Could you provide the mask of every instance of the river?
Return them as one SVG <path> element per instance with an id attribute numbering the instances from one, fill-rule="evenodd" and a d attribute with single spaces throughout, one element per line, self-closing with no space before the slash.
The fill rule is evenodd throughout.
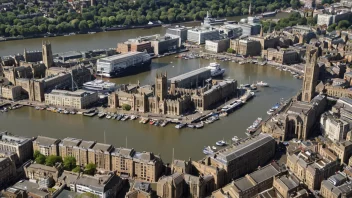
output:
<path id="1" fill-rule="evenodd" d="M 245 130 L 257 117 L 267 118 L 266 111 L 282 98 L 286 99 L 293 96 L 300 89 L 302 82 L 296 79 L 288 72 L 280 71 L 268 66 L 261 66 L 249 64 L 245 65 L 229 62 L 220 62 L 221 66 L 226 69 L 225 78 L 232 78 L 237 80 L 238 84 L 245 83 L 250 83 L 262 80 L 269 83 L 270 87 L 261 89 L 256 93 L 256 97 L 234 113 L 200 130 L 186 128 L 177 131 L 171 124 L 164 128 L 140 124 L 136 121 L 129 121 L 125 122 L 119 121 L 86 117 L 79 115 L 67 115 L 54 113 L 46 111 L 38 111 L 32 108 L 24 108 L 0 114 L 0 131 L 6 130 L 14 134 L 32 137 L 40 135 L 58 138 L 72 137 L 109 143 L 117 147 L 126 147 L 134 148 L 139 151 L 151 151 L 160 155 L 165 162 L 170 162 L 172 157 L 172 150 L 175 150 L 175 158 L 182 159 L 200 159 L 204 156 L 202 150 L 204 146 L 215 145 L 215 141 L 223 139 L 230 142 L 233 136 L 246 137 Z M 115 47 L 117 42 L 139 36 L 160 33 L 166 29 L 159 27 L 150 29 L 121 31 L 100 33 L 92 35 L 82 35 L 50 38 L 54 52 L 59 52 L 71 50 L 80 50 L 100 48 Z M 153 60 L 150 71 L 127 77 L 109 80 L 118 83 L 135 83 L 139 80 L 141 84 L 149 84 L 154 82 L 154 78 L 157 72 L 167 72 L 169 78 L 197 68 L 208 65 L 213 60 L 195 59 L 188 60 L 178 59 L 170 56 Z M 0 42 L 0 56 L 22 52 L 23 48 L 32 49 L 37 49 L 42 39 L 31 39 L 19 41 Z"/>

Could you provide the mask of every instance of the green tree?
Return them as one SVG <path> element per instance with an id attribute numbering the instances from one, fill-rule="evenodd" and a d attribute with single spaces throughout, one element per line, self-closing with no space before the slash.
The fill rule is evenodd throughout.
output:
<path id="1" fill-rule="evenodd" d="M 81 167 L 80 166 L 76 166 L 76 167 L 72 169 L 73 172 L 78 173 L 81 171 Z"/>
<path id="2" fill-rule="evenodd" d="M 131 106 L 127 104 L 123 104 L 122 106 L 123 110 L 128 111 L 130 111 L 131 107 Z"/>
<path id="3" fill-rule="evenodd" d="M 55 166 L 56 163 L 61 162 L 62 162 L 62 160 L 61 156 L 60 156 L 51 155 L 47 157 L 45 161 L 45 165 L 50 166 Z"/>
<path id="4" fill-rule="evenodd" d="M 227 53 L 234 53 L 235 52 L 234 49 L 230 48 L 228 48 L 227 51 Z"/>
<path id="5" fill-rule="evenodd" d="M 68 157 L 65 157 L 63 162 L 64 166 L 64 168 L 65 170 L 69 170 L 70 171 L 76 167 L 76 161 L 75 157 L 70 156 L 66 156 Z"/>
<path id="6" fill-rule="evenodd" d="M 46 157 L 44 155 L 40 154 L 35 158 L 35 162 L 39 164 L 45 164 L 46 160 Z"/>
<path id="7" fill-rule="evenodd" d="M 38 28 L 39 32 L 42 33 L 46 33 L 47 32 L 47 28 L 46 24 L 41 24 Z"/>
<path id="8" fill-rule="evenodd" d="M 291 0 L 290 3 L 292 8 L 295 9 L 299 8 L 300 7 L 300 3 L 299 0 Z"/>
<path id="9" fill-rule="evenodd" d="M 350 26 L 350 22 L 347 20 L 341 20 L 343 21 L 339 21 L 337 28 L 340 29 L 345 29 L 349 27 Z"/>
<path id="10" fill-rule="evenodd" d="M 88 163 L 85 168 L 84 171 L 84 173 L 90 175 L 94 175 L 96 171 L 96 165 L 92 163 Z"/>
<path id="11" fill-rule="evenodd" d="M 33 156 L 34 160 L 35 159 L 41 154 L 40 151 L 36 150 L 35 149 Z"/>
<path id="12" fill-rule="evenodd" d="M 88 25 L 87 21 L 83 20 L 81 21 L 80 21 L 79 25 L 79 29 L 82 31 L 86 31 L 88 29 Z"/>
<path id="13" fill-rule="evenodd" d="M 55 33 L 56 31 L 57 30 L 55 25 L 49 25 L 48 27 L 48 31 L 51 33 Z"/>

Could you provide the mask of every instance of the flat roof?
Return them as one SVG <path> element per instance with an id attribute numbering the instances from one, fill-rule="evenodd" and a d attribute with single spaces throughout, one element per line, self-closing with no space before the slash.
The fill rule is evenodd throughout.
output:
<path id="1" fill-rule="evenodd" d="M 72 91 L 64 90 L 58 90 L 54 89 L 56 90 L 51 90 L 53 91 L 48 94 L 57 95 L 68 96 L 77 97 L 81 97 L 85 95 L 90 95 L 95 93 L 97 93 L 93 91 L 81 90 Z"/>
<path id="2" fill-rule="evenodd" d="M 266 144 L 271 141 L 275 142 L 272 136 L 268 134 L 264 134 L 262 133 L 258 135 L 243 142 L 237 143 L 239 144 L 234 144 L 231 146 L 221 150 L 217 152 L 213 155 L 211 157 L 216 160 L 217 160 L 222 163 L 227 163 L 239 157 L 249 153 L 249 152 Z M 216 158 L 214 158 L 214 155 L 216 155 Z"/>
<path id="3" fill-rule="evenodd" d="M 205 72 L 209 72 L 210 74 L 210 69 L 205 67 L 204 67 L 197 69 L 180 75 L 179 75 L 169 79 L 169 81 L 173 82 L 185 80 L 186 79 L 200 74 Z"/>
<path id="4" fill-rule="evenodd" d="M 126 52 L 128 53 L 119 54 L 103 58 L 99 59 L 105 61 L 112 61 L 116 59 L 127 57 L 134 55 L 141 54 L 145 53 L 143 52 Z"/>

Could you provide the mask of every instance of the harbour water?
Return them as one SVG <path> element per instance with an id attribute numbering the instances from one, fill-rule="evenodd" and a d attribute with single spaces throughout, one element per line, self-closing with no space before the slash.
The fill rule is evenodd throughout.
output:
<path id="1" fill-rule="evenodd" d="M 262 66 L 247 64 L 241 65 L 230 62 L 218 62 L 226 69 L 225 78 L 232 78 L 237 80 L 238 84 L 252 83 L 258 81 L 264 81 L 269 83 L 270 87 L 261 89 L 256 93 L 256 97 L 241 108 L 227 117 L 223 118 L 218 121 L 199 130 L 186 128 L 179 130 L 175 129 L 173 125 L 169 125 L 164 128 L 155 126 L 139 124 L 138 121 L 129 121 L 123 122 L 114 120 L 100 119 L 96 117 L 92 118 L 79 115 L 67 115 L 54 113 L 46 111 L 38 111 L 33 108 L 23 108 L 5 113 L 0 113 L 0 131 L 6 130 L 15 134 L 30 137 L 40 135 L 58 138 L 72 137 L 109 143 L 118 146 L 134 148 L 139 151 L 150 151 L 161 154 L 162 159 L 166 162 L 171 162 L 173 147 L 175 151 L 175 158 L 182 159 L 199 159 L 203 157 L 202 150 L 204 146 L 213 145 L 219 140 L 231 141 L 232 136 L 246 137 L 245 132 L 247 127 L 252 124 L 255 119 L 260 116 L 264 118 L 267 116 L 266 111 L 282 98 L 286 99 L 294 95 L 300 89 L 302 81 L 296 79 L 288 72 L 280 71 L 268 66 Z M 134 37 L 153 34 L 163 34 L 166 29 L 162 27 L 147 29 L 129 30 L 63 37 L 50 38 L 54 53 L 76 50 L 86 50 L 102 48 L 116 47 L 117 42 L 121 42 Z M 130 83 L 153 84 L 156 72 L 167 72 L 169 78 L 203 66 L 207 66 L 212 60 L 196 59 L 186 60 L 178 59 L 170 56 L 153 60 L 150 71 L 127 77 L 107 80 L 118 83 Z M 28 50 L 39 50 L 42 39 L 29 39 L 0 43 L 0 56 L 22 53 L 24 48 Z M 280 12 L 276 17 L 283 17 L 289 14 Z M 198 25 L 200 23 L 187 23 L 188 27 Z M 236 17 L 228 20 L 237 20 L 243 17 Z"/>
<path id="2" fill-rule="evenodd" d="M 184 159 L 191 157 L 198 160 L 204 156 L 202 150 L 204 146 L 215 145 L 215 142 L 222 139 L 229 142 L 233 136 L 246 137 L 245 132 L 247 127 L 251 125 L 256 118 L 260 116 L 264 118 L 267 116 L 266 111 L 282 98 L 286 99 L 294 95 L 300 88 L 302 81 L 296 79 L 288 72 L 281 71 L 269 66 L 261 66 L 248 64 L 240 65 L 236 63 L 228 62 L 220 62 L 221 66 L 226 69 L 225 78 L 233 78 L 237 80 L 239 84 L 244 83 L 250 83 L 262 80 L 269 83 L 271 87 L 258 89 L 255 98 L 233 113 L 199 130 L 186 128 L 179 130 L 174 128 L 174 125 L 170 124 L 164 128 L 155 126 L 139 124 L 138 121 L 128 121 L 124 122 L 120 121 L 86 117 L 81 115 L 67 115 L 54 113 L 46 111 L 38 111 L 33 108 L 23 108 L 5 113 L 0 114 L 0 130 L 6 130 L 13 133 L 30 137 L 41 135 L 58 138 L 73 137 L 109 143 L 118 147 L 121 146 L 125 147 L 127 141 L 127 146 L 142 151 L 151 151 L 155 153 L 160 153 L 164 161 L 170 162 L 172 157 L 172 150 L 174 147 L 175 153 L 175 158 Z M 133 76 L 109 80 L 119 83 L 136 83 L 138 79 L 142 84 L 152 83 L 156 73 L 166 71 L 169 77 L 171 77 L 209 64 L 211 60 L 196 59 L 188 60 L 184 60 L 171 57 L 164 57 L 159 59 L 153 60 L 152 66 L 152 70 Z"/>

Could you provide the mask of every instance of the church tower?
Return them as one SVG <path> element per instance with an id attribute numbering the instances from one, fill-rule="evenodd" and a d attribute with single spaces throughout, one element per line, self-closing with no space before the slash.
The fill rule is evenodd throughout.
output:
<path id="1" fill-rule="evenodd" d="M 167 84 L 167 75 L 165 71 L 165 74 L 160 73 L 159 75 L 157 72 L 155 82 L 155 94 L 157 98 L 161 100 L 161 101 L 165 99 L 167 95 L 167 89 L 168 91 Z"/>
<path id="2" fill-rule="evenodd" d="M 48 68 L 52 67 L 54 63 L 53 62 L 53 57 L 52 53 L 51 44 L 52 43 L 44 41 L 42 44 L 42 58 L 44 65 L 45 63 L 46 68 Z"/>
<path id="3" fill-rule="evenodd" d="M 302 91 L 302 98 L 301 100 L 305 102 L 310 102 L 313 98 L 315 94 L 315 87 L 316 87 L 319 75 L 319 67 L 317 63 L 317 59 L 319 54 L 319 52 L 318 48 L 313 49 L 309 47 L 307 48 L 306 57 L 306 61 L 304 77 Z"/>

